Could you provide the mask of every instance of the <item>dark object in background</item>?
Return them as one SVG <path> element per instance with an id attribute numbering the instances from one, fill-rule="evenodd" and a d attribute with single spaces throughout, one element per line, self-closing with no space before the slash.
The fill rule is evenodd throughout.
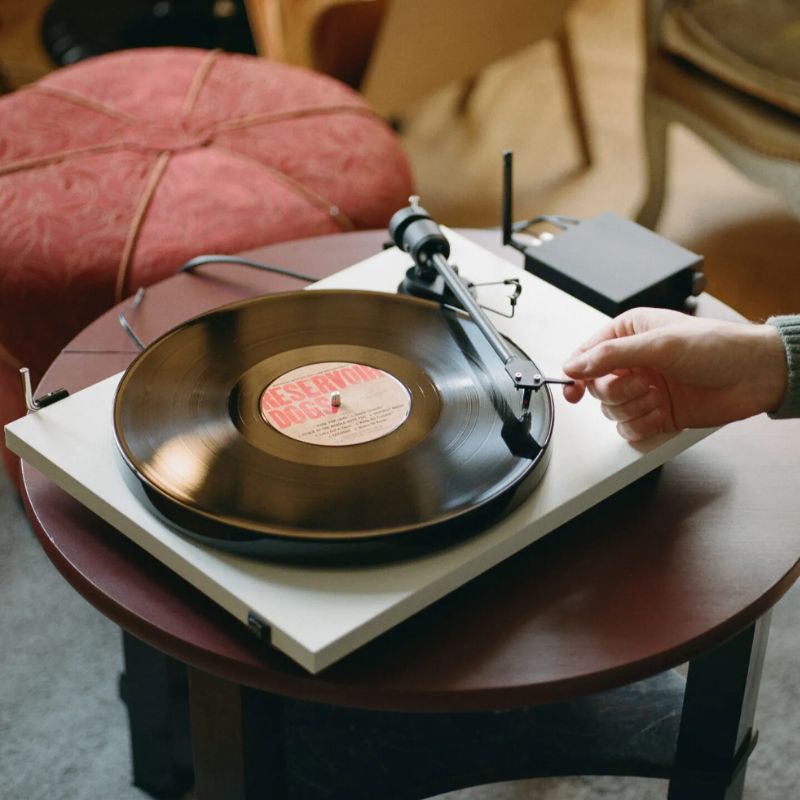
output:
<path id="1" fill-rule="evenodd" d="M 503 155 L 502 241 L 524 254 L 524 269 L 606 314 L 613 317 L 636 306 L 650 306 L 687 310 L 687 298 L 701 293 L 705 287 L 702 256 L 685 249 L 642 226 L 607 211 L 586 220 L 554 215 L 543 215 L 524 221 L 513 223 L 513 153 L 507 150 Z M 561 231 L 556 236 L 548 231 L 532 234 L 532 228 L 544 222 Z"/>
<path id="2" fill-rule="evenodd" d="M 116 0 L 54 0 L 45 13 L 42 24 L 42 43 L 50 56 L 58 66 L 71 64 L 95 55 L 130 48 L 166 46 L 200 47 L 208 49 L 219 48 L 227 51 L 255 54 L 255 49 L 242 0 Z"/>
<path id="3" fill-rule="evenodd" d="M 700 293 L 705 286 L 702 257 L 635 223 L 611 212 L 604 212 L 590 218 L 563 225 L 561 232 L 543 240 L 534 238 L 535 245 L 523 247 L 526 270 L 612 317 L 637 306 L 650 306 L 687 310 L 687 298 Z"/>

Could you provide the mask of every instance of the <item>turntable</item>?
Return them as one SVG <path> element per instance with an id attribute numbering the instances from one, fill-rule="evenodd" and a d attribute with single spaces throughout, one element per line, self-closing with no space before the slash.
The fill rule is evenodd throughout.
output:
<path id="1" fill-rule="evenodd" d="M 500 336 L 448 260 L 448 239 L 417 202 L 395 214 L 391 227 L 396 243 L 415 260 L 401 284 L 402 294 L 332 289 L 280 294 L 253 299 L 207 313 L 172 330 L 144 350 L 121 379 L 115 398 L 114 432 L 121 453 L 154 506 L 188 535 L 242 554 L 342 563 L 367 554 L 389 559 L 416 553 L 489 524 L 524 499 L 545 471 L 553 422 L 553 403 L 547 380 L 519 347 Z"/>
<path id="2" fill-rule="evenodd" d="M 189 321 L 152 343 L 125 373 L 37 411 L 7 427 L 9 447 L 308 670 L 315 673 L 703 438 L 707 431 L 684 432 L 634 446 L 622 441 L 589 402 L 569 408 L 547 385 L 564 356 L 603 322 L 602 314 L 452 233 L 427 230 L 424 213 L 413 204 L 395 226 L 401 244 L 315 285 L 311 291 L 270 296 L 219 309 Z M 509 285 L 521 287 L 514 316 L 488 315 L 474 306 L 501 307 Z M 420 280 L 433 292 L 433 300 L 396 295 L 395 289 Z M 418 234 L 405 241 L 403 232 L 417 225 Z"/>

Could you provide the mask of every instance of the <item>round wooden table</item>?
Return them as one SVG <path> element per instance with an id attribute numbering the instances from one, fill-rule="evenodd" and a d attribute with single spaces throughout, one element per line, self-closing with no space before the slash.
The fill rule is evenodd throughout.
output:
<path id="1" fill-rule="evenodd" d="M 752 720 L 770 610 L 798 576 L 800 501 L 796 477 L 800 421 L 773 422 L 762 416 L 724 427 L 672 461 L 315 677 L 278 652 L 270 651 L 205 598 L 30 467 L 23 470 L 27 511 L 47 555 L 73 586 L 126 632 L 127 675 L 125 686 L 134 738 L 134 781 L 159 797 L 179 792 L 192 777 L 183 756 L 180 676 L 188 665 L 196 789 L 198 798 L 281 797 L 298 772 L 308 777 L 300 797 L 421 797 L 472 783 L 526 776 L 583 772 L 653 775 L 670 778 L 670 798 L 740 798 L 746 758 L 754 742 Z M 129 319 L 144 343 L 196 313 L 255 294 L 298 288 L 297 281 L 237 266 L 214 264 L 151 287 Z M 125 368 L 138 351 L 117 322 L 118 308 L 101 317 L 67 346 L 43 379 L 38 394 L 63 386 L 73 392 Z M 378 252 L 387 234 L 364 231 L 274 245 L 247 254 L 263 262 L 322 276 Z M 466 231 L 472 239 L 519 264 L 520 254 L 501 246 L 499 232 Z M 703 295 L 697 312 L 713 316 L 731 315 L 730 309 Z M 683 680 L 667 669 L 691 661 L 684 697 Z M 350 756 L 360 765 L 346 778 L 341 762 Z M 315 755 L 313 765 L 299 765 L 296 749 Z M 296 730 L 312 730 L 323 740 L 313 745 Z M 137 737 L 158 745 L 156 755 L 137 745 Z"/>

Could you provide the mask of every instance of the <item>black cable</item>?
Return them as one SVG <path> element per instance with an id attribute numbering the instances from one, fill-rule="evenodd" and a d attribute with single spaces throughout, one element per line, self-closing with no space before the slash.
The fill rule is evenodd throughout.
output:
<path id="1" fill-rule="evenodd" d="M 235 256 L 223 255 L 202 255 L 191 259 L 181 266 L 178 272 L 192 272 L 196 267 L 212 263 L 228 263 L 241 265 L 261 270 L 286 276 L 311 283 L 317 281 L 318 278 L 306 275 L 282 268 L 264 264 Z"/>

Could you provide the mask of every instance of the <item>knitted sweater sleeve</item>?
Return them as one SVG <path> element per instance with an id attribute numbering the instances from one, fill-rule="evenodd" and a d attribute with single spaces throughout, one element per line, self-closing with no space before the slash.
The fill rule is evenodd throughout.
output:
<path id="1" fill-rule="evenodd" d="M 795 417 L 800 417 L 800 315 L 770 317 L 766 322 L 778 330 L 785 348 L 788 368 L 788 382 L 787 391 L 781 406 L 768 416 L 775 419 Z"/>

